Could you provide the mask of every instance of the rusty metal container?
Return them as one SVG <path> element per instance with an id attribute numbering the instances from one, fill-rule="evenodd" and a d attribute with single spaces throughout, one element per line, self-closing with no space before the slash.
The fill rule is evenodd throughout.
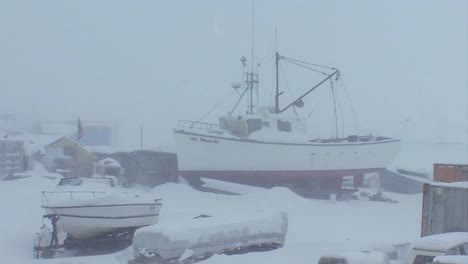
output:
<path id="1" fill-rule="evenodd" d="M 468 181 L 468 165 L 460 164 L 439 164 L 437 163 L 433 165 L 433 169 L 434 181 L 439 182 L 449 182 Z"/>

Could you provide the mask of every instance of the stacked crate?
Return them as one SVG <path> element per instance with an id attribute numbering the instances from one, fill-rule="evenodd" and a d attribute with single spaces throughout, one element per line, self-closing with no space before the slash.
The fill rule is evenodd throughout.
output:
<path id="1" fill-rule="evenodd" d="M 24 164 L 24 141 L 6 140 L 0 140 L 0 178 L 4 178 L 18 172 L 23 172 L 25 167 Z"/>

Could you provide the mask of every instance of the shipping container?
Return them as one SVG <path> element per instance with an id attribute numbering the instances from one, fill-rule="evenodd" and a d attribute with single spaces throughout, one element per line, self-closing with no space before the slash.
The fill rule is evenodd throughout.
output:
<path id="1" fill-rule="evenodd" d="M 433 169 L 434 181 L 439 182 L 451 182 L 464 181 L 468 181 L 468 165 L 458 164 L 437 164 L 437 163 L 433 165 Z"/>
<path id="2" fill-rule="evenodd" d="M 434 182 L 424 184 L 423 189 L 423 200 L 421 226 L 421 237 L 423 237 L 434 234 L 438 234 L 450 232 L 457 232 L 461 231 L 468 232 L 468 208 L 467 204 L 468 200 L 468 182 L 444 183 Z"/>

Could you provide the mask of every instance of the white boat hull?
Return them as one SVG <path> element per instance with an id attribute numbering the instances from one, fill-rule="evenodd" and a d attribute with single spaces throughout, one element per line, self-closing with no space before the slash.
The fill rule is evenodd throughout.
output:
<path id="1" fill-rule="evenodd" d="M 338 177 L 350 175 L 360 175 L 371 172 L 383 170 L 396 156 L 400 149 L 400 140 L 394 139 L 387 139 L 378 141 L 335 143 L 289 143 L 269 142 L 226 137 L 176 129 L 174 134 L 177 147 L 178 163 L 180 174 L 185 177 L 208 177 L 237 182 L 262 181 L 274 182 L 275 180 L 292 179 L 305 179 L 318 176 L 331 177 Z"/>
<path id="2" fill-rule="evenodd" d="M 54 214 L 59 215 L 58 227 L 76 239 L 86 239 L 95 237 L 116 231 L 122 229 L 134 228 L 156 224 L 158 221 L 161 204 L 154 203 L 152 204 L 120 204 L 98 205 L 68 206 L 43 206 L 47 214 Z"/>

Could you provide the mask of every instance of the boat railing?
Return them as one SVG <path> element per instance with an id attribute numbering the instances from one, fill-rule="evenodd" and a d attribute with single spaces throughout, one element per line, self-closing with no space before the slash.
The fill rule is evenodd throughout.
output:
<path id="1" fill-rule="evenodd" d="M 188 120 L 180 120 L 179 123 L 179 128 L 200 129 L 198 130 L 215 130 L 213 129 L 219 130 L 219 128 L 220 128 L 218 124 L 201 122 Z"/>
<path id="2" fill-rule="evenodd" d="M 78 194 L 89 194 L 91 195 L 87 197 L 89 198 L 92 194 L 92 198 L 98 197 L 96 195 L 96 194 L 100 194 L 107 193 L 104 191 L 42 191 L 42 202 L 46 202 L 49 201 L 48 195 L 54 194 L 52 195 L 59 194 L 64 194 L 66 195 L 72 200 L 76 198 L 77 198 Z"/>

